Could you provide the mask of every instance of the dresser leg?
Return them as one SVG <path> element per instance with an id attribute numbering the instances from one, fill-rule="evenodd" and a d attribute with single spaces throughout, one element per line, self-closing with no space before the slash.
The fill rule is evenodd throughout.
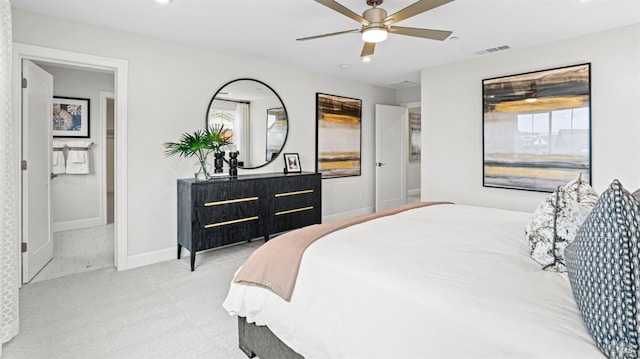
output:
<path id="1" fill-rule="evenodd" d="M 195 265 L 195 261 L 196 251 L 194 250 L 192 250 L 190 254 L 190 262 L 191 270 L 193 273 Z"/>
<path id="2" fill-rule="evenodd" d="M 179 243 L 177 246 L 177 259 L 179 260 L 181 257 L 181 253 L 182 247 Z"/>

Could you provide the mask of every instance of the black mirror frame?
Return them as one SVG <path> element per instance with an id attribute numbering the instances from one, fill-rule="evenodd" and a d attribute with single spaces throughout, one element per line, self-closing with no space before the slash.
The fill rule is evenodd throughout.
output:
<path id="1" fill-rule="evenodd" d="M 253 81 L 259 83 L 267 88 L 272 91 L 280 102 L 285 113 L 285 116 L 287 120 L 287 131 L 282 146 L 275 156 L 272 156 L 271 160 L 267 161 L 263 164 L 259 166 L 251 167 L 238 166 L 238 168 L 245 169 L 257 169 L 265 166 L 275 161 L 276 158 L 281 154 L 288 139 L 290 124 L 289 119 L 288 112 L 284 103 L 279 95 L 273 88 L 262 81 L 256 79 L 250 78 L 239 78 L 229 81 L 220 87 L 219 87 L 212 97 L 206 109 L 205 118 L 205 129 L 208 125 L 208 118 L 210 109 L 216 97 L 220 92 L 223 89 L 227 86 L 235 82 L 242 81 Z M 224 161 L 227 161 L 226 157 Z"/>

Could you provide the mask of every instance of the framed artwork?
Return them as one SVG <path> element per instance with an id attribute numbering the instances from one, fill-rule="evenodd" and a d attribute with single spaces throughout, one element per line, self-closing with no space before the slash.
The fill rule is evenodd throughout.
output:
<path id="1" fill-rule="evenodd" d="M 583 64 L 483 80 L 483 186 L 549 192 L 575 178 L 580 174 L 591 183 L 591 117 L 590 64 Z"/>
<path id="2" fill-rule="evenodd" d="M 320 93 L 316 93 L 316 171 L 322 174 L 322 179 L 340 177 L 361 176 L 361 116 L 362 100 Z"/>
<path id="3" fill-rule="evenodd" d="M 421 113 L 409 112 L 409 162 L 420 162 L 421 158 Z"/>
<path id="4" fill-rule="evenodd" d="M 269 162 L 278 155 L 286 140 L 288 131 L 287 130 L 287 120 L 286 113 L 283 107 L 267 109 L 267 119 L 266 142 L 266 161 Z"/>
<path id="5" fill-rule="evenodd" d="M 65 137 L 90 138 L 90 100 L 83 98 L 59 97 L 53 97 L 53 137 Z"/>
<path id="6" fill-rule="evenodd" d="M 301 171 L 301 166 L 298 153 L 285 153 L 284 155 L 285 167 L 285 173 L 300 173 Z"/>

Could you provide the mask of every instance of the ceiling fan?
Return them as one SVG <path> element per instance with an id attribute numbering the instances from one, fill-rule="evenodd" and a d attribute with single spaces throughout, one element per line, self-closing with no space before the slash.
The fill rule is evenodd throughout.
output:
<path id="1" fill-rule="evenodd" d="M 383 3 L 383 0 L 366 0 L 366 3 L 373 8 L 365 10 L 362 16 L 359 15 L 340 4 L 334 0 L 314 0 L 358 22 L 362 25 L 360 29 L 356 29 L 336 32 L 296 39 L 299 41 L 303 41 L 338 35 L 352 33 L 361 33 L 365 43 L 361 53 L 361 57 L 366 57 L 371 56 L 374 52 L 376 43 L 383 41 L 387 38 L 388 33 L 411 36 L 443 41 L 453 32 L 447 31 L 406 27 L 394 26 L 395 23 L 453 1 L 454 0 L 420 0 L 393 14 L 388 16 L 385 9 L 377 7 Z"/>

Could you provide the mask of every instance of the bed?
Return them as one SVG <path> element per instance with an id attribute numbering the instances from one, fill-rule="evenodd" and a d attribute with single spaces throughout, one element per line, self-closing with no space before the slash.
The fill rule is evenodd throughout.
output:
<path id="1" fill-rule="evenodd" d="M 238 316 L 240 347 L 248 356 L 258 355 L 261 359 L 278 358 L 597 358 L 603 357 L 584 327 L 566 273 L 546 272 L 529 255 L 528 243 L 524 239 L 524 229 L 531 217 L 529 213 L 451 204 L 438 204 L 410 209 L 336 230 L 311 244 L 304 252 L 290 298 L 284 298 L 264 286 L 232 282 L 224 306 L 230 314 Z M 279 246 L 277 237 L 263 246 Z"/>

